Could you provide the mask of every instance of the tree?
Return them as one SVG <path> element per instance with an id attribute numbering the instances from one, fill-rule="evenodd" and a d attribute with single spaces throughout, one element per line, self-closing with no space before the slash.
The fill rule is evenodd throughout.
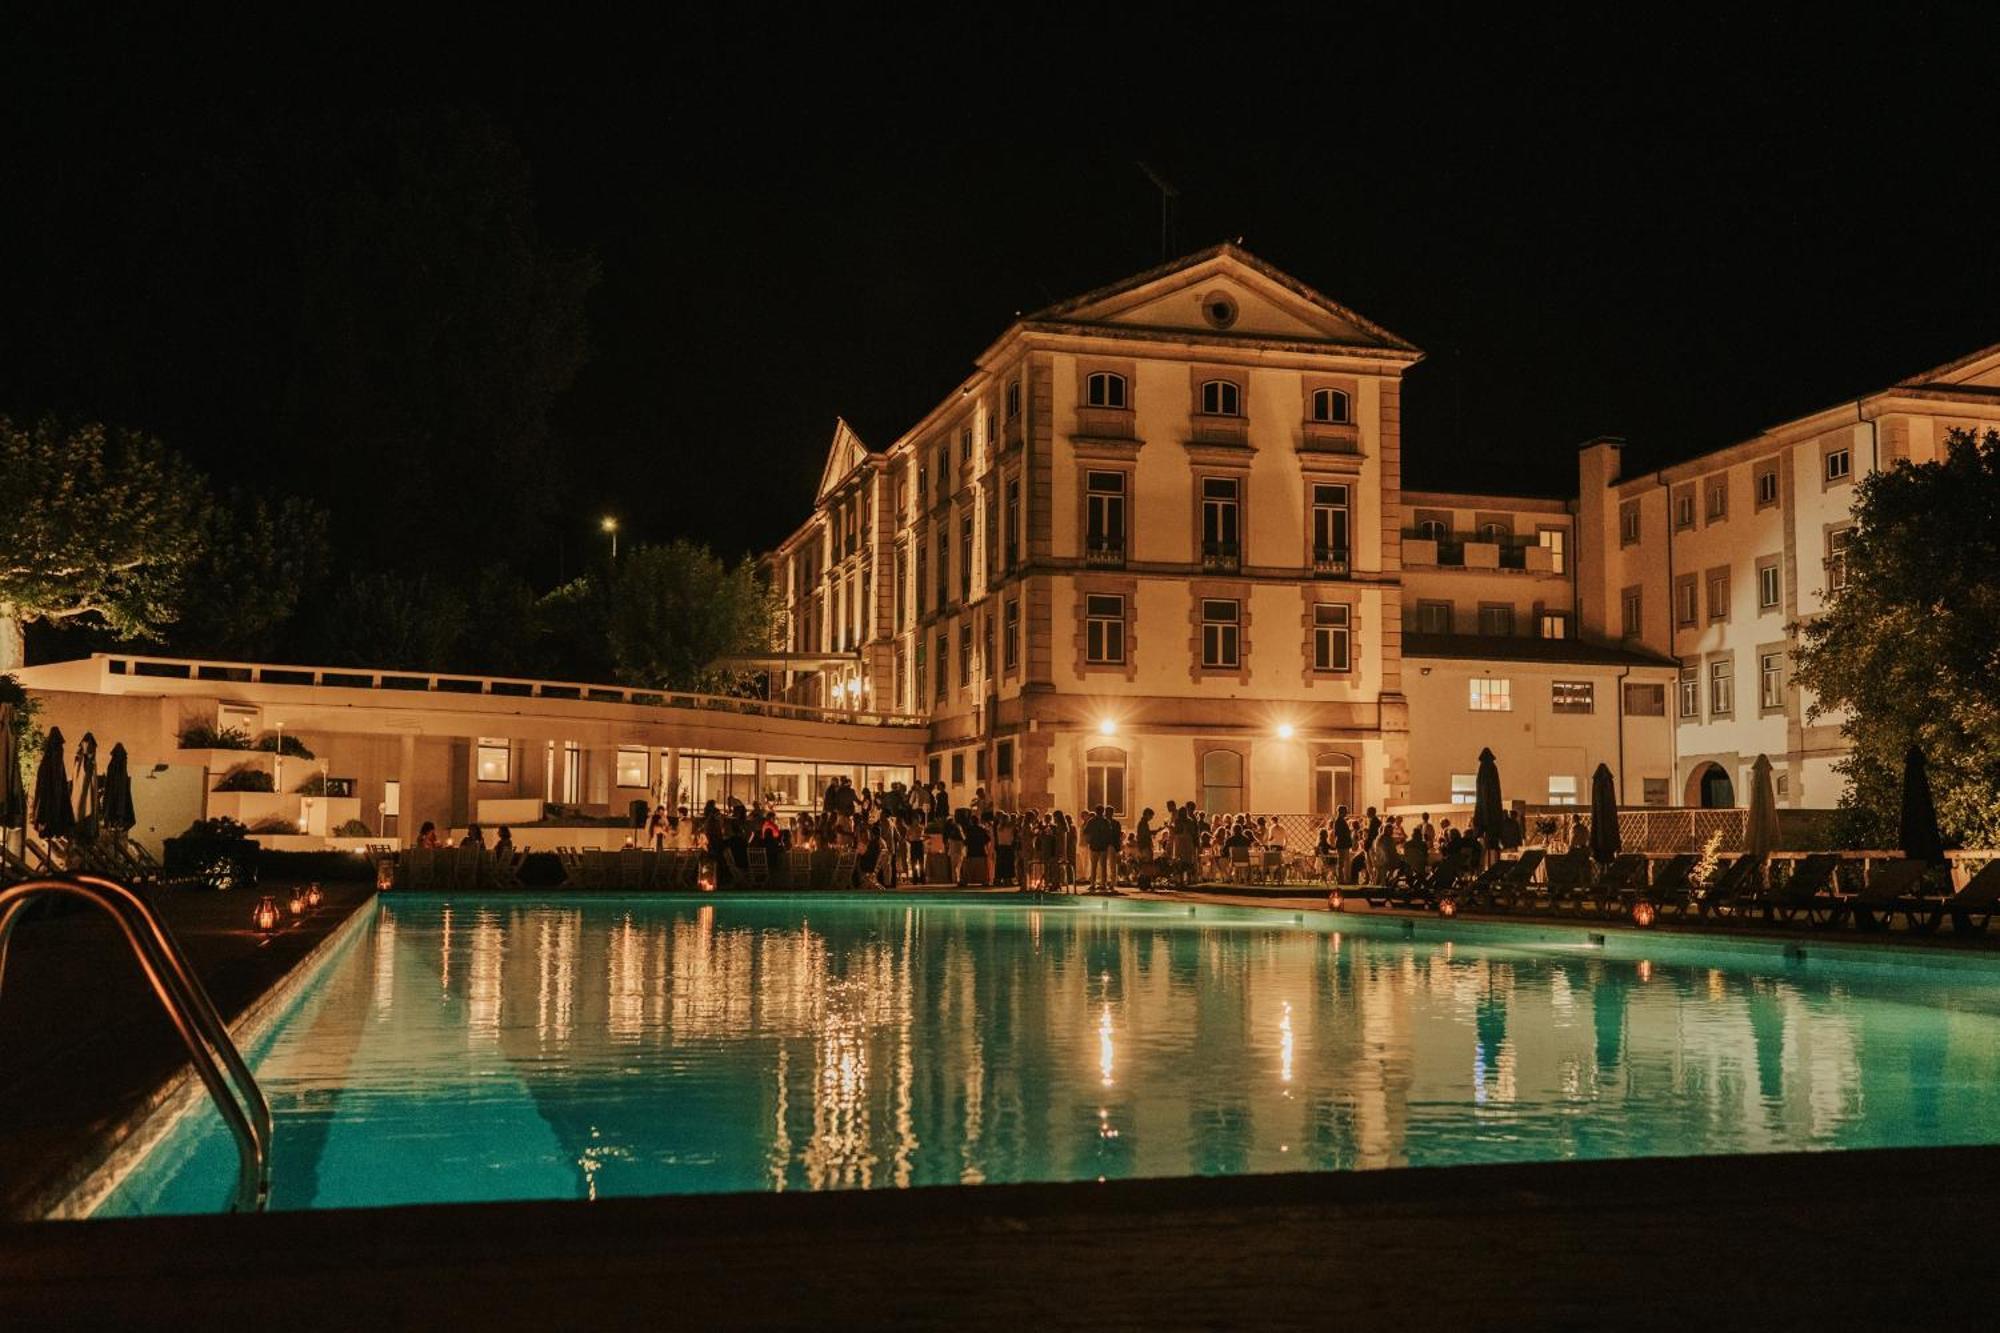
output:
<path id="1" fill-rule="evenodd" d="M 49 416 L 27 430 L 0 416 L 0 671 L 24 663 L 23 629 L 30 623 L 96 622 L 123 638 L 154 637 L 178 615 L 186 575 L 202 548 L 206 488 L 200 477 L 164 445 L 146 435 L 88 423 L 69 427 Z"/>
<path id="2" fill-rule="evenodd" d="M 352 574 L 332 593 L 320 630 L 323 656 L 332 663 L 426 671 L 450 671 L 469 618 L 466 600 L 457 588 L 424 572 L 409 574 Z"/>
<path id="3" fill-rule="evenodd" d="M 1842 801 L 1843 838 L 1870 846 L 1895 846 L 1903 755 L 1910 744 L 1921 746 L 1928 760 L 1938 816 L 1947 839 L 1988 846 L 2000 843 L 2000 431 L 1988 430 L 1982 440 L 1965 431 L 1952 431 L 1942 460 L 1872 474 L 1856 486 L 1855 525 L 1845 556 L 1846 579 L 1821 616 L 1803 627 L 1795 679 L 1815 696 L 1808 718 L 1838 713 L 1851 752 L 1842 767 L 1851 784 Z"/>
<path id="4" fill-rule="evenodd" d="M 252 660 L 284 656 L 285 633 L 305 595 L 323 576 L 327 563 L 329 521 L 326 512 L 310 502 L 293 497 L 273 499 L 238 490 L 206 510 L 202 553 L 191 570 L 182 615 L 168 639 L 178 651 Z"/>
<path id="5" fill-rule="evenodd" d="M 711 690 L 726 686 L 731 673 L 714 667 L 719 656 L 770 650 L 776 602 L 754 562 L 747 558 L 730 569 L 705 546 L 678 539 L 664 546 L 638 546 L 622 558 L 611 580 L 608 639 L 617 678 L 628 684 L 666 689 Z"/>

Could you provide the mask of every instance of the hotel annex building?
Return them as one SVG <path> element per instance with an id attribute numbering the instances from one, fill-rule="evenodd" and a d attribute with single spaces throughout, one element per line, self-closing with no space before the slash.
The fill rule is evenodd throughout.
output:
<path id="1" fill-rule="evenodd" d="M 1867 469 L 1934 457 L 1950 428 L 2000 423 L 2000 346 L 1657 473 L 1625 476 L 1615 440 L 1582 448 L 1576 500 L 1405 491 L 1401 466 L 1401 380 L 1420 350 L 1234 245 L 1221 245 L 1018 319 L 976 359 L 974 373 L 887 448 L 872 449 L 838 423 L 810 518 L 769 557 L 787 614 L 776 685 L 792 701 L 926 719 L 925 766 L 962 800 L 981 784 L 1005 807 L 1154 806 L 1190 797 L 1209 811 L 1288 812 L 1467 801 L 1480 748 L 1495 750 L 1508 797 L 1535 803 L 1585 802 L 1597 763 L 1611 766 L 1624 805 L 1736 805 L 1757 753 L 1774 760 L 1782 806 L 1831 807 L 1840 795 L 1838 721 L 1812 722 L 1790 675 L 1791 624 L 1811 617 L 1840 578 L 1854 480 Z"/>

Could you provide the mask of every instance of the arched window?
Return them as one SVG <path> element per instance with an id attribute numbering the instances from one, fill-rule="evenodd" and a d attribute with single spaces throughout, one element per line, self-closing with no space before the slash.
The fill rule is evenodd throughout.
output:
<path id="1" fill-rule="evenodd" d="M 1231 416 L 1241 416 L 1239 387 L 1235 383 L 1225 380 L 1210 380 L 1202 384 L 1200 390 L 1201 412 L 1206 415 Z"/>
<path id="2" fill-rule="evenodd" d="M 1098 372 L 1088 375 L 1086 382 L 1086 402 L 1087 406 L 1122 409 L 1128 407 L 1127 384 L 1124 376 L 1110 372 Z"/>
<path id="3" fill-rule="evenodd" d="M 1449 529 L 1445 522 L 1435 519 L 1424 519 L 1417 524 L 1417 535 L 1421 540 L 1444 541 L 1449 537 Z"/>
<path id="4" fill-rule="evenodd" d="M 1243 757 L 1238 751 L 1217 749 L 1206 752 L 1201 759 L 1202 807 L 1212 815 L 1226 813 L 1240 813 L 1245 811 L 1245 792 L 1243 782 Z"/>
<path id="5" fill-rule="evenodd" d="M 1109 805 L 1115 815 L 1122 816 L 1125 812 L 1127 754 L 1124 750 L 1114 747 L 1093 747 L 1087 751 L 1085 759 L 1085 807 L 1093 810 L 1099 806 Z"/>
<path id="6" fill-rule="evenodd" d="M 1489 521 L 1479 524 L 1477 534 L 1480 541 L 1494 543 L 1502 542 L 1511 535 L 1504 524 L 1493 521 Z"/>
<path id="7" fill-rule="evenodd" d="M 1352 811 L 1356 805 L 1354 786 L 1354 763 L 1349 755 L 1338 753 L 1328 753 L 1315 756 L 1313 768 L 1313 813 L 1317 815 L 1330 815 L 1343 805 Z"/>
<path id="8" fill-rule="evenodd" d="M 1351 402 L 1348 393 L 1342 390 L 1329 388 L 1315 390 L 1312 399 L 1312 420 L 1317 423 L 1346 424 L 1351 422 Z"/>

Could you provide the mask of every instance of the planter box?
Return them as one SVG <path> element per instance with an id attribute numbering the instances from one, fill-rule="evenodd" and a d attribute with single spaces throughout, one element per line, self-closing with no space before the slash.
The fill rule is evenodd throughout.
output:
<path id="1" fill-rule="evenodd" d="M 1498 543 L 1467 541 L 1463 546 L 1463 565 L 1468 568 L 1498 569 L 1500 565 L 1500 547 Z"/>
<path id="2" fill-rule="evenodd" d="M 1525 571 L 1538 573 L 1553 573 L 1553 550 L 1538 544 L 1525 547 L 1523 553 Z"/>
<path id="3" fill-rule="evenodd" d="M 211 792 L 207 793 L 206 814 L 208 818 L 225 817 L 234 819 L 248 827 L 253 827 L 261 821 L 274 817 L 290 821 L 295 828 L 301 814 L 300 797 L 290 793 L 272 792 Z"/>
<path id="4" fill-rule="evenodd" d="M 1434 539 L 1406 538 L 1402 546 L 1402 558 L 1404 566 L 1435 566 L 1438 562 L 1438 542 Z"/>

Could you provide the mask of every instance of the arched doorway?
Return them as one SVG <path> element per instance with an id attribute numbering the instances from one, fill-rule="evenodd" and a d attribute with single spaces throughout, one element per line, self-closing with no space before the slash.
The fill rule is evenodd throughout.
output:
<path id="1" fill-rule="evenodd" d="M 1733 808 L 1735 804 L 1733 784 L 1726 770 L 1716 763 L 1710 762 L 1702 766 L 1691 775 L 1689 783 L 1688 804 L 1710 809 Z"/>

